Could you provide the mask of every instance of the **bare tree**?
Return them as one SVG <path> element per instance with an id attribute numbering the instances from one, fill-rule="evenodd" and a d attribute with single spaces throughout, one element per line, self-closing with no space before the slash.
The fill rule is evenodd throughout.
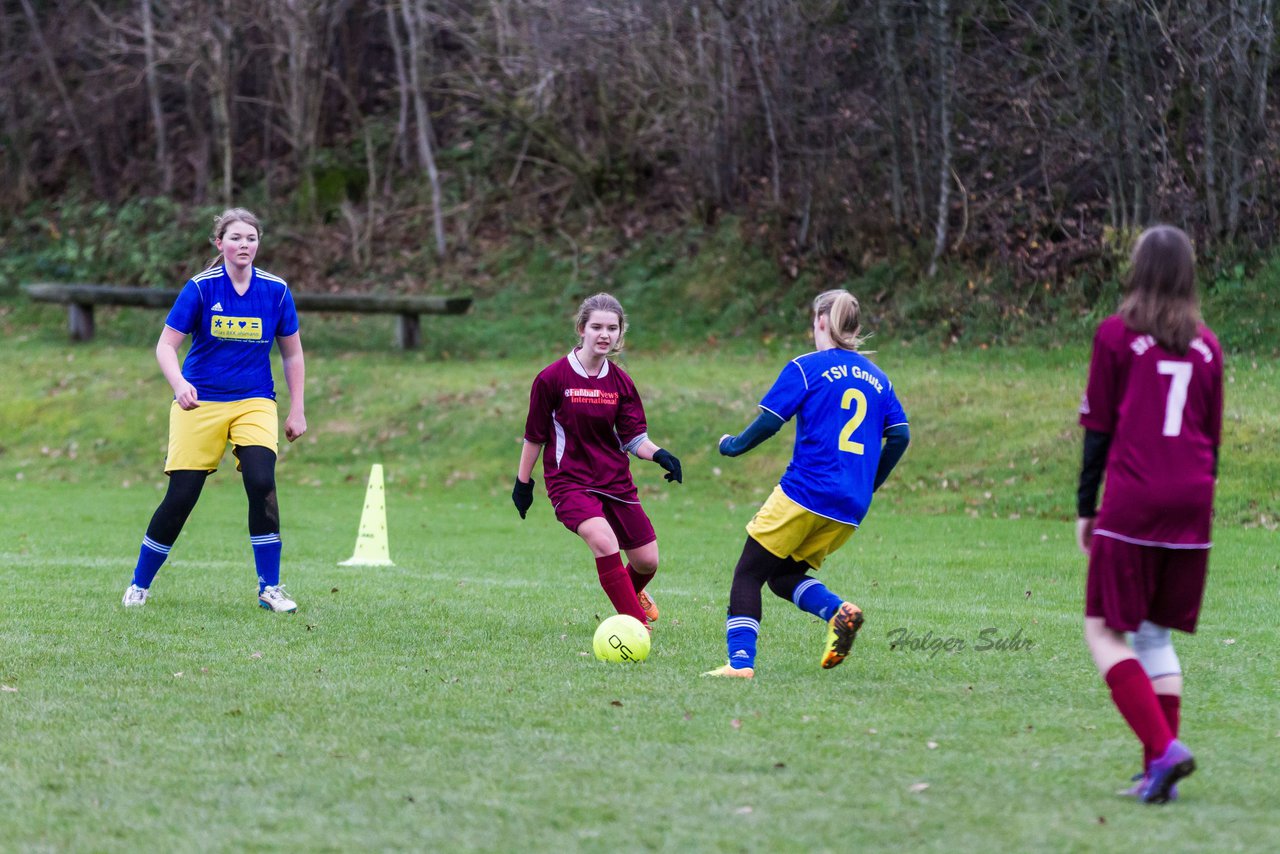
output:
<path id="1" fill-rule="evenodd" d="M 429 200 L 435 253 L 441 257 L 481 223 L 536 223 L 578 242 L 574 230 L 608 218 L 633 237 L 659 212 L 711 221 L 720 213 L 768 212 L 757 223 L 784 270 L 795 271 L 812 255 L 855 267 L 927 244 L 927 266 L 936 271 L 946 257 L 1008 263 L 1026 279 L 1062 275 L 1123 243 L 1127 230 L 1158 217 L 1180 222 L 1206 243 L 1273 246 L 1280 229 L 1280 119 L 1276 113 L 1274 0 L 1117 3 L 1110 0 L 667 0 L 386 0 L 364 5 L 347 0 L 20 0 L 0 7 L 0 207 L 90 184 L 106 200 L 157 191 L 190 201 L 229 200 L 248 187 L 269 196 L 285 187 L 301 213 L 316 213 L 320 157 L 375 178 L 381 191 L 346 207 L 355 253 L 372 264 L 370 224 L 411 221 L 390 215 Z"/>
<path id="2" fill-rule="evenodd" d="M 936 275 L 939 260 L 947 246 L 950 204 L 950 193 L 953 177 L 952 127 L 951 122 L 953 76 L 952 69 L 953 39 L 948 0 L 930 0 L 929 11 L 933 37 L 932 48 L 936 70 L 936 85 L 935 92 L 938 135 L 938 196 L 934 243 L 928 271 L 930 277 Z"/>
<path id="3" fill-rule="evenodd" d="M 206 73 L 205 84 L 209 91 L 215 134 L 218 140 L 221 159 L 221 202 L 228 205 L 233 202 L 234 182 L 234 114 L 232 102 L 235 85 L 234 30 L 228 17 L 214 17 L 208 23 L 210 37 L 201 48 L 202 64 Z"/>
<path id="4" fill-rule="evenodd" d="M 730 14 L 723 0 L 712 0 L 726 25 L 727 30 L 748 60 L 759 99 L 769 146 L 771 185 L 771 195 L 775 205 L 781 204 L 781 159 L 779 138 L 773 115 L 773 103 L 765 73 L 760 44 L 760 36 L 757 24 L 748 4 L 744 9 L 745 35 L 739 32 L 734 16 Z"/>
<path id="5" fill-rule="evenodd" d="M 139 0 L 141 15 L 145 70 L 149 104 L 156 138 L 155 154 L 156 168 L 161 177 L 161 192 L 167 196 L 173 189 L 173 166 L 169 156 L 167 142 L 166 118 L 161 101 L 161 94 L 157 69 L 158 64 L 155 31 L 152 12 L 153 0 Z"/>
<path id="6" fill-rule="evenodd" d="M 275 40 L 274 81 L 284 119 L 284 136 L 293 155 L 302 212 L 310 218 L 316 215 L 315 155 L 322 107 L 328 82 L 325 73 L 336 26 L 350 0 L 277 0 L 267 5 Z"/>
<path id="7" fill-rule="evenodd" d="M 401 49 L 408 69 L 409 95 L 414 111 L 417 150 L 420 167 L 426 172 L 431 192 L 434 240 L 437 257 L 444 258 L 447 252 L 444 227 L 444 219 L 441 184 L 433 147 L 431 117 L 426 98 L 424 75 L 426 40 L 429 28 L 424 0 L 402 0 L 401 13 L 405 40 Z M 395 40 L 401 37 L 392 26 L 391 38 Z"/>
<path id="8" fill-rule="evenodd" d="M 64 81 L 57 61 L 44 36 L 40 21 L 29 0 L 20 0 L 39 59 L 43 64 L 71 126 L 75 144 L 82 152 L 91 174 L 94 185 L 100 195 L 106 195 L 106 180 L 93 140 L 86 132 L 80 120 L 76 106 Z"/>
<path id="9" fill-rule="evenodd" d="M 399 0 L 392 0 L 384 5 L 387 31 L 392 52 L 397 85 L 398 106 L 395 138 L 389 156 L 398 156 L 402 166 L 408 164 L 407 142 L 410 111 L 410 85 L 409 74 L 402 42 L 398 36 L 397 11 Z M 389 182 L 392 171 L 389 167 L 385 172 Z"/>

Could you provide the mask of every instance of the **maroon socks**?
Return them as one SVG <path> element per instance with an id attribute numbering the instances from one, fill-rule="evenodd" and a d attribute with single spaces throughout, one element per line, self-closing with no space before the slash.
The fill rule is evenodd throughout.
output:
<path id="1" fill-rule="evenodd" d="M 1166 723 L 1173 738 L 1177 738 L 1179 733 L 1180 715 L 1180 695 L 1158 694 L 1156 696 L 1165 718 Z M 1144 770 L 1150 765 L 1151 761 L 1158 758 L 1160 754 L 1153 754 L 1144 745 Z"/>
<path id="2" fill-rule="evenodd" d="M 626 571 L 634 589 L 637 594 L 644 589 L 647 584 L 652 580 L 654 574 L 645 575 L 639 573 L 634 570 L 631 564 L 626 564 Z"/>
<path id="3" fill-rule="evenodd" d="M 633 582 L 623 564 L 619 552 L 595 558 L 601 586 L 618 613 L 635 617 L 643 624 L 648 625 L 646 616 L 637 599 L 637 589 L 633 586 Z"/>
<path id="4" fill-rule="evenodd" d="M 1149 678 L 1137 659 L 1132 658 L 1120 661 L 1107 672 L 1105 680 L 1110 689 L 1113 701 L 1123 717 L 1143 745 L 1145 756 L 1149 758 L 1162 756 L 1174 737 L 1161 702 L 1155 693 Z"/>

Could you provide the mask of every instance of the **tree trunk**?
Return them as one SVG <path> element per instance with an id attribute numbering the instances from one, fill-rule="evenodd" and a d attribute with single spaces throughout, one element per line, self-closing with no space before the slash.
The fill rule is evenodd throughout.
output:
<path id="1" fill-rule="evenodd" d="M 721 15 L 720 22 L 720 51 L 719 55 L 720 77 L 718 91 L 720 106 L 717 133 L 719 154 L 717 170 L 721 204 L 726 203 L 735 191 L 738 172 L 737 148 L 734 142 L 732 131 L 737 115 L 736 89 L 734 85 L 732 56 L 733 50 L 729 21 Z"/>
<path id="2" fill-rule="evenodd" d="M 220 202 L 225 205 L 233 205 L 234 183 L 234 145 L 232 95 L 236 91 L 235 66 L 233 59 L 234 31 L 229 19 L 234 13 L 224 4 L 221 12 L 228 17 L 215 17 L 208 22 L 209 31 L 203 53 L 203 63 L 210 108 L 220 164 Z"/>
<path id="3" fill-rule="evenodd" d="M 143 35 L 145 74 L 150 109 L 156 137 L 156 150 L 155 154 L 156 166 L 161 178 L 161 193 L 167 196 L 173 191 L 173 168 L 168 154 L 166 121 L 161 102 L 160 89 L 158 81 L 155 36 L 152 12 L 152 0 L 140 0 Z"/>
<path id="4" fill-rule="evenodd" d="M 889 106 L 890 144 L 890 194 L 892 215 L 896 226 L 901 227 L 904 220 L 904 190 L 901 161 L 902 139 L 902 117 L 903 107 L 901 100 L 906 88 L 902 82 L 903 72 L 897 49 L 896 11 L 892 9 L 890 0 L 878 0 L 877 11 L 882 38 L 882 47 L 889 74 L 887 90 Z"/>
<path id="5" fill-rule="evenodd" d="M 410 109 L 410 83 L 406 66 L 403 48 L 396 21 L 394 2 L 388 2 L 385 7 L 388 32 L 393 54 L 393 62 L 396 74 L 399 107 L 397 117 L 396 132 L 390 155 L 398 157 L 401 166 L 408 166 L 408 128 Z M 392 170 L 386 169 L 388 193 L 389 192 Z"/>
<path id="6" fill-rule="evenodd" d="M 423 63 L 422 35 L 425 27 L 420 14 L 420 0 L 404 0 L 402 11 L 408 39 L 407 61 L 410 78 L 411 93 L 417 130 L 416 138 L 420 165 L 427 173 L 432 195 L 433 229 L 437 256 L 442 259 L 446 257 L 447 250 L 444 230 L 441 186 L 432 146 L 431 120 L 421 80 L 421 67 Z"/>
<path id="7" fill-rule="evenodd" d="M 337 0 L 278 0 L 267 7 L 276 32 L 274 46 L 280 54 L 273 63 L 276 85 L 286 122 L 287 136 L 298 180 L 299 213 L 307 220 L 314 220 L 319 213 L 315 169 L 315 156 L 322 102 L 326 91 L 326 64 L 334 37 L 335 21 L 342 5 Z"/>
<path id="8" fill-rule="evenodd" d="M 108 197 L 107 184 L 93 140 L 84 130 L 71 97 L 59 70 L 57 62 L 45 39 L 36 13 L 29 0 L 20 0 L 42 62 L 57 92 L 76 138 L 76 144 L 83 154 L 89 168 L 95 191 L 100 197 Z"/>
<path id="9" fill-rule="evenodd" d="M 222 204 L 229 206 L 233 204 L 234 180 L 234 157 L 231 110 L 230 106 L 231 98 L 229 81 L 216 79 L 211 82 L 211 106 L 215 136 L 218 140 L 218 144 L 221 163 L 221 175 L 220 196 Z"/>
<path id="10" fill-rule="evenodd" d="M 1271 70 L 1271 59 L 1275 34 L 1273 19 L 1274 8 L 1273 0 L 1261 0 L 1259 12 L 1259 31 L 1257 39 L 1259 49 L 1253 79 L 1255 88 L 1254 96 L 1253 122 L 1255 127 L 1265 132 L 1268 86 L 1268 77 Z"/>
<path id="11" fill-rule="evenodd" d="M 748 32 L 747 47 L 748 56 L 757 87 L 770 147 L 771 178 L 772 200 L 775 205 L 781 205 L 781 174 L 779 138 L 776 130 L 772 102 L 759 47 L 760 37 L 753 17 L 748 11 L 746 18 Z"/>
<path id="12" fill-rule="evenodd" d="M 1122 9 L 1117 13 L 1123 17 L 1118 28 L 1120 36 L 1119 46 L 1120 52 L 1121 123 L 1122 133 L 1121 141 L 1124 159 L 1122 186 L 1127 184 L 1131 189 L 1132 206 L 1124 208 L 1123 221 L 1125 227 L 1137 227 L 1143 220 L 1143 202 L 1142 159 L 1140 135 L 1135 117 L 1138 108 L 1135 102 L 1134 47 L 1128 13 Z"/>
<path id="13" fill-rule="evenodd" d="M 188 77 L 186 88 L 186 99 L 187 123 L 192 135 L 193 150 L 187 153 L 187 158 L 191 165 L 193 174 L 192 183 L 192 200 L 197 204 L 204 204 L 208 198 L 210 178 L 210 166 L 211 146 L 208 130 L 205 125 L 202 110 L 197 109 L 197 102 L 203 105 L 208 92 L 202 91 L 197 95 L 194 84 Z"/>
<path id="14" fill-rule="evenodd" d="M 1222 232 L 1222 221 L 1216 176 L 1218 158 L 1216 129 L 1217 117 L 1217 83 L 1212 61 L 1202 62 L 1204 100 L 1202 108 L 1203 160 L 1203 174 L 1205 198 L 1210 228 L 1215 237 Z"/>
<path id="15" fill-rule="evenodd" d="M 948 0 L 931 0 L 929 9 L 932 18 L 934 42 L 933 49 L 937 66 L 937 97 L 939 145 L 939 176 L 937 213 L 934 244 L 928 271 L 930 278 L 937 274 L 939 260 L 946 248 L 948 229 L 950 191 L 952 180 L 951 99 L 952 76 L 951 71 L 951 29 L 949 19 Z"/>

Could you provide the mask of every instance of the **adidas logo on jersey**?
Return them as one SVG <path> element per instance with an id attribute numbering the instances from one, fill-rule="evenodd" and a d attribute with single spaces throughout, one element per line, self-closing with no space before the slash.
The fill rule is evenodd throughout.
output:
<path id="1" fill-rule="evenodd" d="M 219 312 L 224 310 L 220 303 L 221 302 L 216 302 L 212 307 L 211 311 L 219 311 Z"/>

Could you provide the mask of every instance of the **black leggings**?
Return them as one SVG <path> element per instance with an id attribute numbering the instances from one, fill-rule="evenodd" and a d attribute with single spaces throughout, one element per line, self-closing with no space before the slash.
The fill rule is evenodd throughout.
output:
<path id="1" fill-rule="evenodd" d="M 774 594 L 789 601 L 796 587 L 810 576 L 805 575 L 809 567 L 806 563 L 789 558 L 780 558 L 772 554 L 749 535 L 735 569 L 730 595 L 728 614 L 732 616 L 747 616 L 759 621 L 762 616 L 762 587 L 767 583 Z"/>
<path id="2" fill-rule="evenodd" d="M 275 476 L 276 454 L 268 448 L 257 446 L 237 447 L 244 487 L 248 500 L 248 529 L 251 536 L 278 533 L 280 528 Z"/>
<path id="3" fill-rule="evenodd" d="M 244 486 L 248 500 L 248 524 L 251 537 L 279 532 L 279 514 L 274 475 L 276 454 L 268 448 L 259 446 L 239 446 L 234 450 L 239 460 Z M 163 545 L 170 546 L 175 542 L 199 498 L 209 472 L 202 471 L 180 470 L 171 473 L 166 495 L 153 515 L 147 530 L 147 537 Z"/>

